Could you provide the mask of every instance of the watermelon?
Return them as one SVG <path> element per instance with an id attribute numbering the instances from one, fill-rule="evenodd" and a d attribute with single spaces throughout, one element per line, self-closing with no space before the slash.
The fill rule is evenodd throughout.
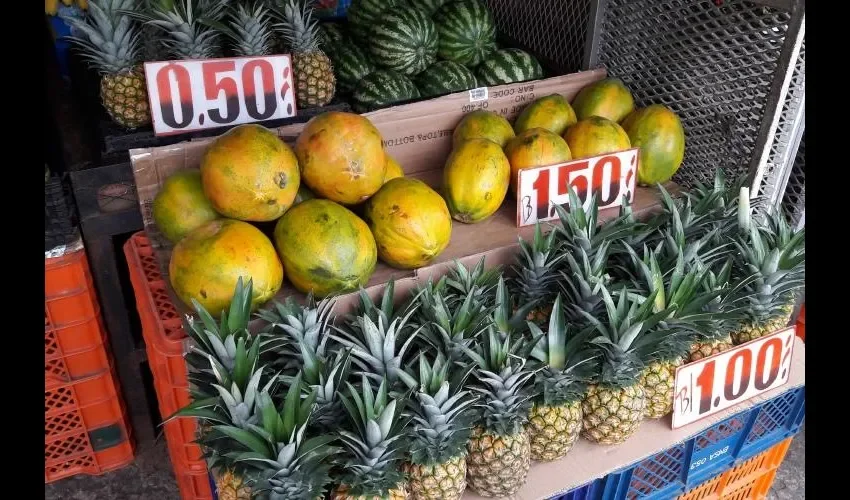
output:
<path id="1" fill-rule="evenodd" d="M 409 78 L 402 74 L 389 70 L 377 70 L 368 75 L 360 81 L 353 95 L 354 108 L 358 113 L 362 113 L 390 106 L 403 101 L 414 99 L 420 96 L 418 89 Z"/>
<path id="2" fill-rule="evenodd" d="M 428 68 L 416 77 L 415 82 L 423 99 L 461 91 L 477 87 L 477 81 L 474 75 L 469 69 L 462 65 L 451 61 L 439 61 Z"/>
<path id="3" fill-rule="evenodd" d="M 484 60 L 477 69 L 477 77 L 480 85 L 492 86 L 519 82 L 543 78 L 544 74 L 541 66 L 535 58 L 526 52 L 519 49 L 502 49 L 494 52 Z"/>
<path id="4" fill-rule="evenodd" d="M 405 9 L 405 10 L 389 12 L 383 15 L 372 31 L 369 44 L 370 51 L 376 64 L 406 75 L 416 75 L 435 62 L 437 55 L 437 32 L 433 21 L 423 12 L 417 9 Z"/>
<path id="5" fill-rule="evenodd" d="M 338 90 L 344 93 L 349 93 L 353 91 L 361 79 L 376 69 L 367 52 L 355 44 L 351 43 L 339 48 L 332 59 L 337 80 Z"/>
<path id="6" fill-rule="evenodd" d="M 471 67 L 476 66 L 492 52 L 496 49 L 496 28 L 492 14 L 480 0 L 464 0 L 446 4 L 438 10 L 434 17 L 434 21 L 437 26 L 439 39 L 438 54 L 443 59 L 453 61 Z"/>
<path id="7" fill-rule="evenodd" d="M 347 12 L 347 16 L 351 35 L 356 41 L 362 44 L 367 44 L 373 27 L 378 21 L 385 10 L 398 4 L 400 0 L 352 0 Z"/>
<path id="8" fill-rule="evenodd" d="M 448 0 L 409 0 L 410 6 L 421 10 L 429 16 L 431 16 Z"/>
<path id="9" fill-rule="evenodd" d="M 319 39 L 320 47 L 333 61 L 335 56 L 341 48 L 351 43 L 348 35 L 344 26 L 338 23 L 323 23 L 319 25 Z"/>

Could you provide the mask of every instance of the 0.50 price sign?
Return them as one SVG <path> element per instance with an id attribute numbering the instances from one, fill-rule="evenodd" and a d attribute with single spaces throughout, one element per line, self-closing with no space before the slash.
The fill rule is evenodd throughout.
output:
<path id="1" fill-rule="evenodd" d="M 672 428 L 678 428 L 733 406 L 764 392 L 774 389 L 786 383 L 789 379 L 795 332 L 794 327 L 790 327 L 724 352 L 678 368 L 675 377 Z"/>
<path id="2" fill-rule="evenodd" d="M 197 130 L 292 117 L 296 112 L 290 55 L 275 55 L 273 56 L 155 62 L 145 63 L 145 72 L 154 132 L 159 136 L 177 134 Z"/>
<path id="3" fill-rule="evenodd" d="M 583 205 L 587 206 L 595 192 L 599 194 L 599 209 L 620 206 L 624 196 L 628 201 L 633 201 L 638 163 L 639 148 L 601 155 L 555 165 L 519 170 L 517 182 L 517 226 L 521 227 L 557 218 L 555 205 L 569 206 L 569 186 L 575 191 Z"/>

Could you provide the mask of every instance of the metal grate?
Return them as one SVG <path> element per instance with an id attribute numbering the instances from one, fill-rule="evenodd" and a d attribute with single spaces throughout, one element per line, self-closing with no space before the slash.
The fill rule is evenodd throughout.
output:
<path id="1" fill-rule="evenodd" d="M 493 14 L 500 33 L 508 37 L 540 58 L 543 63 L 560 74 L 574 73 L 582 69 L 591 11 L 592 0 L 543 0 L 527 1 L 505 0 L 485 0 Z"/>
<path id="2" fill-rule="evenodd" d="M 790 221 L 795 226 L 801 226 L 805 224 L 805 150 L 804 143 L 805 135 L 803 135 L 797 150 L 796 157 L 787 184 L 784 194 L 783 205 L 784 210 Z"/>
<path id="3" fill-rule="evenodd" d="M 753 157 L 760 154 L 759 139 L 765 114 L 771 109 L 771 100 L 778 98 L 774 83 L 792 16 L 789 10 L 736 0 L 608 0 L 601 12 L 601 22 L 590 58 L 591 66 L 604 65 L 611 75 L 621 78 L 632 91 L 638 106 L 655 103 L 667 105 L 681 117 L 686 131 L 686 153 L 684 163 L 673 179 L 688 188 L 697 182 L 711 182 L 716 167 L 722 167 L 730 180 L 748 174 Z"/>

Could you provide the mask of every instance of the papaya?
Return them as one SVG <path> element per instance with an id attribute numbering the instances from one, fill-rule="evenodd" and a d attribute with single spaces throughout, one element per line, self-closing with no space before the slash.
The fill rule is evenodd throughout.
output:
<path id="1" fill-rule="evenodd" d="M 385 175 L 384 180 L 384 185 L 391 180 L 397 178 L 404 177 L 404 172 L 402 168 L 398 162 L 394 158 L 388 154 L 386 154 L 387 163 Z"/>
<path id="2" fill-rule="evenodd" d="M 464 116 L 454 130 L 453 135 L 453 145 L 456 147 L 463 142 L 470 139 L 488 139 L 503 147 L 515 136 L 514 130 L 510 123 L 504 118 L 496 113 L 484 110 L 476 110 Z"/>
<path id="3" fill-rule="evenodd" d="M 311 199 L 294 206 L 278 221 L 274 231 L 274 241 L 284 267 L 286 275 L 295 288 L 304 293 L 312 293 L 318 297 L 325 297 L 334 293 L 354 290 L 366 285 L 376 266 L 377 254 L 375 239 L 366 223 L 345 207 L 332 201 L 323 199 Z"/>
<path id="4" fill-rule="evenodd" d="M 568 127 L 576 123 L 577 119 L 576 114 L 568 100 L 559 94 L 553 94 L 536 100 L 526 107 L 516 119 L 514 125 L 514 130 L 517 135 L 534 128 L 543 128 L 561 136 Z"/>
<path id="5" fill-rule="evenodd" d="M 608 119 L 596 116 L 592 116 L 578 122 L 567 129 L 564 137 L 575 159 L 579 159 L 609 153 L 630 149 L 631 145 L 628 135 L 620 125 Z"/>
<path id="6" fill-rule="evenodd" d="M 683 162 L 685 149 L 685 136 L 682 124 L 678 116 L 671 110 L 665 106 L 656 104 L 636 110 L 623 121 L 623 127 L 630 139 L 632 147 L 639 147 L 639 161 L 637 177 L 638 185 L 649 186 L 669 181 L 677 171 Z"/>
<path id="7" fill-rule="evenodd" d="M 356 114 L 343 112 L 325 112 L 313 118 L 308 122 L 296 141 L 294 149 L 298 159 L 305 184 L 320 197 L 348 205 L 353 205 L 364 201 L 377 192 L 384 182 L 387 162 L 380 133 L 374 125 L 366 118 Z"/>
<path id="8" fill-rule="evenodd" d="M 519 171 L 529 168 L 552 165 L 565 162 L 572 159 L 571 151 L 567 143 L 560 135 L 543 128 L 532 128 L 521 133 L 508 143 L 505 152 L 511 167 L 510 184 L 512 193 L 516 195 L 518 177 Z"/>
<path id="9" fill-rule="evenodd" d="M 603 117 L 618 123 L 634 110 L 635 106 L 632 94 L 619 78 L 606 78 L 582 88 L 573 101 L 572 106 L 579 121 L 592 116 Z"/>
<path id="10" fill-rule="evenodd" d="M 239 277 L 245 282 L 249 279 L 253 280 L 253 296 L 255 308 L 268 301 L 278 292 L 282 284 L 284 270 L 273 245 L 267 236 L 251 224 L 233 219 L 218 219 L 206 223 L 190 232 L 174 246 L 169 263 L 169 278 L 176 295 L 190 307 L 194 298 L 216 319 L 229 306 Z"/>
<path id="11" fill-rule="evenodd" d="M 208 222 L 222 217 L 215 210 L 204 194 L 200 171 L 196 169 L 185 169 L 174 173 L 166 179 L 153 201 L 152 208 L 152 216 L 157 228 L 171 243 L 176 243 L 191 231 Z"/>
<path id="12" fill-rule="evenodd" d="M 422 181 L 409 178 L 397 178 L 387 182 L 366 204 L 364 212 L 365 218 L 375 238 L 379 258 L 393 267 L 404 269 L 411 269 L 424 266 L 445 250 L 450 241 L 452 228 L 451 216 L 445 201 L 439 194 Z"/>
<path id="13" fill-rule="evenodd" d="M 496 143 L 487 139 L 470 139 L 459 144 L 452 152 L 447 160 L 443 172 L 443 186 L 444 196 L 451 214 L 454 219 L 464 223 L 476 223 L 484 220 L 497 211 L 504 200 L 510 183 L 511 166 L 501 147 Z"/>
<path id="14" fill-rule="evenodd" d="M 300 183 L 299 163 L 292 151 L 276 134 L 262 126 L 254 124 L 236 126 L 213 141 L 202 158 L 200 168 L 204 192 L 217 212 L 226 217 L 246 221 L 271 221 L 280 217 L 294 202 Z"/>

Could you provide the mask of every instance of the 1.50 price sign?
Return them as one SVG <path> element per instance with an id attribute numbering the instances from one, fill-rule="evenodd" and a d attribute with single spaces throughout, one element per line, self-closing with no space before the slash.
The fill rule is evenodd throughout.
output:
<path id="1" fill-rule="evenodd" d="M 157 136 L 178 134 L 191 131 L 291 117 L 296 114 L 290 55 L 275 55 L 274 56 L 155 62 L 145 63 L 145 72 L 154 132 Z"/>
<path id="2" fill-rule="evenodd" d="M 776 388 L 786 383 L 789 379 L 795 332 L 794 327 L 790 327 L 724 352 L 678 368 L 675 377 L 672 428 L 678 428 L 738 404 L 759 394 Z"/>
<path id="3" fill-rule="evenodd" d="M 624 196 L 631 202 L 634 197 L 639 148 L 592 157 L 549 166 L 520 170 L 518 174 L 517 211 L 517 226 L 522 227 L 534 224 L 539 221 L 554 220 L 557 216 L 555 205 L 568 206 L 569 202 L 568 186 L 572 187 L 585 207 L 591 200 L 594 193 L 599 193 L 599 209 L 620 206 Z"/>

